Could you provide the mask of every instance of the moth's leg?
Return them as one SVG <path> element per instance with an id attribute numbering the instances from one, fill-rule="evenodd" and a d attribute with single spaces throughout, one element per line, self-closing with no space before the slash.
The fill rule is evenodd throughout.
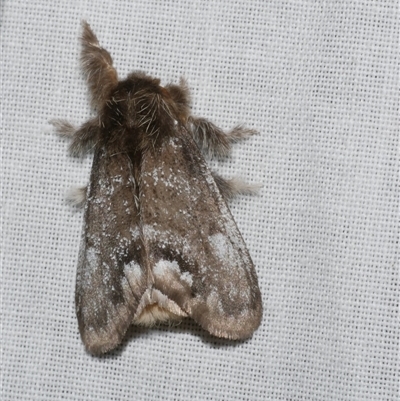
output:
<path id="1" fill-rule="evenodd" d="M 254 184 L 249 184 L 245 182 L 245 181 L 238 177 L 234 177 L 230 179 L 225 179 L 215 172 L 212 172 L 213 177 L 222 195 L 226 201 L 228 201 L 238 194 L 250 194 L 250 195 L 258 193 L 258 192 L 262 185 Z"/>
<path id="2" fill-rule="evenodd" d="M 229 154 L 231 148 L 231 144 L 257 133 L 257 131 L 239 126 L 234 127 L 233 129 L 226 133 L 214 124 L 206 119 L 191 116 L 189 119 L 191 130 L 194 138 L 197 142 L 202 150 L 212 154 L 223 156 Z"/>
<path id="3" fill-rule="evenodd" d="M 58 119 L 54 119 L 49 121 L 49 123 L 53 125 L 56 129 L 57 134 L 62 137 L 71 139 L 74 135 L 77 130 L 77 128 L 66 120 Z"/>
<path id="4" fill-rule="evenodd" d="M 188 86 L 186 81 L 182 76 L 178 85 L 176 84 L 169 84 L 165 86 L 169 93 L 175 103 L 182 104 L 189 106 L 191 100 L 190 98 L 190 94 Z"/>
<path id="5" fill-rule="evenodd" d="M 241 140 L 249 137 L 258 133 L 258 131 L 254 129 L 250 129 L 245 127 L 241 125 L 238 125 L 233 128 L 226 134 L 228 137 L 231 143 L 235 143 Z"/>
<path id="6" fill-rule="evenodd" d="M 87 185 L 83 187 L 72 187 L 67 194 L 67 199 L 71 204 L 79 207 L 83 207 L 86 202 Z"/>
<path id="7" fill-rule="evenodd" d="M 99 133 L 99 122 L 98 118 L 93 118 L 95 119 L 90 120 L 85 123 L 78 129 L 68 122 L 64 120 L 51 120 L 50 123 L 54 125 L 56 129 L 56 131 L 60 136 L 72 139 L 69 149 L 71 154 L 77 156 L 83 155 L 89 151 L 94 146 L 98 139 Z"/>
<path id="8" fill-rule="evenodd" d="M 83 32 L 81 40 L 82 47 L 81 58 L 81 64 L 84 72 L 87 78 L 87 82 L 91 93 L 93 107 L 100 109 L 108 99 L 112 90 L 117 86 L 118 82 L 117 72 L 113 66 L 113 61 L 111 56 L 107 50 L 100 46 L 97 38 L 86 21 L 83 21 Z"/>
<path id="9" fill-rule="evenodd" d="M 182 76 L 180 79 L 179 85 L 173 84 L 169 84 L 165 86 L 169 93 L 173 101 L 174 106 L 178 108 L 178 113 L 180 117 L 183 121 L 187 121 L 189 117 L 190 113 L 190 94 L 188 86 L 186 81 Z"/>

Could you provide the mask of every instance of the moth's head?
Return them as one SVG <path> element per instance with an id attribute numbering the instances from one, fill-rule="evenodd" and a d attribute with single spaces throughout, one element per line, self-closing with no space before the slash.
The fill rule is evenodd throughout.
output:
<path id="1" fill-rule="evenodd" d="M 174 119 L 179 121 L 185 123 L 190 113 L 189 105 L 190 101 L 190 95 L 185 81 L 181 78 L 180 85 L 169 84 L 165 86 L 160 85 L 160 79 L 152 77 L 141 71 L 136 71 L 129 74 L 125 80 L 119 82 L 117 92 L 122 89 L 122 92 L 128 93 L 131 99 L 136 105 L 139 104 L 139 109 L 137 112 L 145 111 L 146 108 L 163 110 Z"/>
<path id="2" fill-rule="evenodd" d="M 162 86 L 159 79 L 151 77 L 142 72 L 133 72 L 124 80 L 118 82 L 116 86 L 111 89 L 100 114 L 101 125 L 106 127 L 107 137 L 112 137 L 111 143 L 120 143 L 122 148 L 126 149 L 130 146 L 135 147 L 139 146 L 146 147 L 162 143 L 164 139 L 175 135 L 177 126 L 186 124 L 189 114 L 188 93 L 182 80 L 180 85 L 170 85 Z"/>
<path id="3" fill-rule="evenodd" d="M 162 95 L 164 88 L 160 84 L 160 79 L 152 77 L 141 71 L 135 71 L 130 73 L 124 81 L 120 81 L 120 84 L 122 84 L 130 88 L 136 96 L 137 95 L 145 94 L 158 94 Z"/>

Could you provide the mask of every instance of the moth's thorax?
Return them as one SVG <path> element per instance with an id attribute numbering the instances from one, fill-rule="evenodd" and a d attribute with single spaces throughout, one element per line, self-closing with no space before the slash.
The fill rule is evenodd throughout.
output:
<path id="1" fill-rule="evenodd" d="M 120 133 L 123 128 L 126 134 L 130 134 L 141 137 L 141 141 L 148 139 L 154 142 L 161 138 L 172 134 L 175 125 L 180 119 L 178 108 L 171 96 L 167 88 L 161 87 L 159 79 L 153 78 L 142 73 L 134 73 L 129 75 L 127 79 L 119 82 L 117 86 L 113 89 L 104 105 L 100 118 L 109 132 L 115 130 Z"/>

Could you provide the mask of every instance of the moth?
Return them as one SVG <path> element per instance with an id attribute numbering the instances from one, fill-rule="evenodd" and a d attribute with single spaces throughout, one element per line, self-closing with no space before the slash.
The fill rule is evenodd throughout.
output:
<path id="1" fill-rule="evenodd" d="M 59 134 L 71 138 L 70 152 L 78 156 L 93 149 L 94 155 L 89 184 L 75 193 L 75 201 L 84 205 L 84 224 L 76 280 L 76 311 L 81 338 L 89 352 L 99 354 L 112 350 L 121 342 L 130 324 L 151 326 L 158 322 L 167 322 L 189 317 L 214 336 L 235 340 L 249 338 L 259 325 L 262 317 L 262 302 L 254 265 L 226 203 L 234 194 L 252 192 L 253 187 L 237 179 L 226 180 L 210 170 L 202 154 L 228 155 L 232 143 L 255 133 L 240 126 L 226 133 L 207 120 L 191 115 L 189 90 L 183 78 L 179 84 L 160 85 L 160 80 L 138 71 L 130 73 L 126 79 L 119 81 L 110 54 L 101 46 L 87 22 L 83 22 L 81 62 L 91 94 L 91 103 L 98 114 L 77 129 L 65 120 L 53 121 Z"/>

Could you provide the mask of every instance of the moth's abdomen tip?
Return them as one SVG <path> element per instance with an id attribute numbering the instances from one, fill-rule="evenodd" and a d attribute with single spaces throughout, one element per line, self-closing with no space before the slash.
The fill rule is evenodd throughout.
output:
<path id="1" fill-rule="evenodd" d="M 178 322 L 182 320 L 184 313 L 180 315 L 174 313 L 164 308 L 156 303 L 154 304 L 148 305 L 134 321 L 133 324 L 146 327 L 152 327 L 159 323 Z"/>

